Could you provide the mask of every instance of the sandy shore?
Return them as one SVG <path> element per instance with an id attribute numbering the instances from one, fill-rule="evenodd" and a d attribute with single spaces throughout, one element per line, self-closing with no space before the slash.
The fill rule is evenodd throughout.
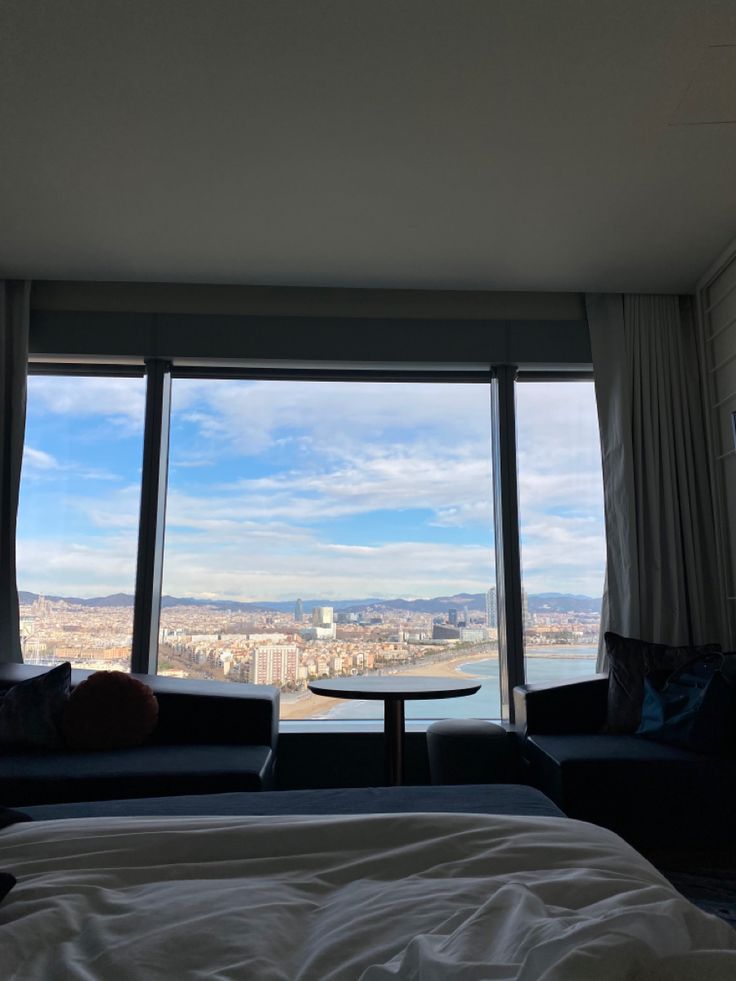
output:
<path id="1" fill-rule="evenodd" d="M 458 654 L 445 660 L 420 664 L 407 668 L 399 668 L 396 673 L 401 675 L 469 678 L 476 677 L 471 671 L 462 671 L 460 666 L 472 664 L 473 661 L 495 659 L 498 655 L 488 652 Z M 307 691 L 293 700 L 282 698 L 281 707 L 281 720 L 299 720 L 317 717 L 323 717 L 336 705 L 346 699 L 333 699 L 315 695 Z M 570 646 L 564 645 L 562 649 L 550 646 L 531 647 L 526 650 L 526 658 L 564 658 L 581 657 L 588 658 L 596 656 L 588 651 L 578 654 L 572 654 Z M 381 707 L 377 706 L 377 715 L 382 715 Z"/>
<path id="2" fill-rule="evenodd" d="M 308 691 L 293 700 L 281 700 L 281 720 L 298 720 L 318 716 L 322 717 L 334 707 L 346 699 L 336 699 L 315 695 Z M 472 673 L 460 670 L 460 666 L 476 660 L 488 660 L 492 655 L 486 653 L 466 654 L 443 661 L 399 669 L 396 673 L 400 675 L 446 677 L 475 677 Z M 382 716 L 382 709 L 380 704 L 377 708 L 377 715 Z"/>

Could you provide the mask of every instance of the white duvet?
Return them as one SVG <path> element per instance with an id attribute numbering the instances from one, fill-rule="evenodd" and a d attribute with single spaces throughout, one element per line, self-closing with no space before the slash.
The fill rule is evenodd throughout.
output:
<path id="1" fill-rule="evenodd" d="M 344 981 L 525 979 L 680 981 L 736 980 L 736 931 L 688 903 L 639 855 L 611 833 L 588 824 L 555 818 L 421 814 L 342 817 L 235 818 L 231 817 L 78 819 L 17 825 L 0 832 L 0 869 L 12 871 L 20 881 L 0 907 L 0 975 L 3 980 L 110 979 L 256 979 L 260 981 Z"/>

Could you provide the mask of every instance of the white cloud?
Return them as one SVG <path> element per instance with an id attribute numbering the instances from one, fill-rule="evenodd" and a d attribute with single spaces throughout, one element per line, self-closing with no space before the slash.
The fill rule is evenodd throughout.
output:
<path id="1" fill-rule="evenodd" d="M 174 385 L 171 482 L 168 498 L 164 587 L 166 593 L 256 600 L 316 596 L 428 596 L 463 590 L 482 592 L 489 586 L 493 569 L 489 399 L 485 386 L 214 382 L 177 380 Z M 566 385 L 562 391 L 544 383 L 520 386 L 517 395 L 519 482 L 525 585 L 528 591 L 572 591 L 600 595 L 604 562 L 597 424 L 590 386 Z M 72 493 L 62 503 L 87 524 L 85 534 L 59 539 L 30 535 L 22 547 L 25 588 L 79 596 L 132 589 L 140 487 L 130 484 L 116 490 Z M 144 403 L 131 403 L 129 390 L 105 382 L 76 392 L 44 390 L 50 409 L 61 414 L 115 418 L 121 426 L 140 425 Z M 381 530 L 380 511 L 391 514 L 392 538 L 401 513 L 416 509 L 427 512 L 424 529 L 436 529 L 436 542 L 414 541 L 409 530 L 398 543 Z M 52 474 L 60 465 L 51 453 L 28 447 L 28 472 Z M 373 511 L 380 515 L 367 525 L 361 519 Z M 239 468 L 257 476 L 233 478 Z M 194 441 L 182 437 L 194 427 Z"/>
<path id="2" fill-rule="evenodd" d="M 24 473 L 32 473 L 40 471 L 50 471 L 59 469 L 59 463 L 53 455 L 25 444 L 23 452 L 23 461 L 22 465 Z"/>
<path id="3" fill-rule="evenodd" d="M 76 426 L 82 419 L 87 425 L 96 420 L 104 421 L 108 429 L 111 425 L 120 429 L 126 434 L 142 432 L 145 410 L 145 383 L 143 378 L 123 378 L 92 376 L 31 376 L 28 380 L 28 400 L 29 412 L 40 412 L 69 417 Z"/>
<path id="4" fill-rule="evenodd" d="M 263 478 L 242 480 L 220 489 L 235 493 L 242 513 L 255 517 L 279 517 L 302 521 L 352 516 L 383 510 L 427 509 L 436 512 L 438 522 L 445 521 L 459 524 L 461 518 L 490 521 L 492 488 L 489 460 L 478 456 L 469 445 L 445 452 L 420 445 L 404 446 L 366 447 L 362 455 L 347 455 L 330 467 L 290 471 Z"/>
<path id="5" fill-rule="evenodd" d="M 487 387 L 480 385 L 448 385 L 385 383 L 203 381 L 176 380 L 173 391 L 173 416 L 195 424 L 202 438 L 227 453 L 259 454 L 285 439 L 294 440 L 324 456 L 353 450 L 366 441 L 374 443 L 386 438 L 399 427 L 412 434 L 411 439 L 420 439 L 430 434 L 448 446 L 455 440 L 489 442 L 490 401 Z"/>
<path id="6" fill-rule="evenodd" d="M 492 580 L 493 561 L 491 551 L 478 546 L 458 546 L 406 541 L 373 547 L 314 543 L 302 553 L 289 547 L 281 549 L 275 543 L 271 548 L 255 551 L 230 547 L 224 552 L 208 552 L 179 543 L 168 552 L 164 572 L 164 588 L 167 593 L 178 595 L 214 595 L 245 600 L 292 599 L 296 596 L 327 596 L 337 599 L 369 597 L 428 597 L 455 590 L 485 591 Z"/>
<path id="7" fill-rule="evenodd" d="M 77 536 L 58 538 L 54 536 L 19 538 L 17 546 L 18 580 L 19 589 L 54 595 L 87 597 L 121 592 L 133 593 L 135 583 L 136 549 L 135 536 L 107 536 L 93 538 Z"/>

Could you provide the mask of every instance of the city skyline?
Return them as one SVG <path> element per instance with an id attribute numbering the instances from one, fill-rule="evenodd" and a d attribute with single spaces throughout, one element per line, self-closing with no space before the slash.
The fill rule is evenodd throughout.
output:
<path id="1" fill-rule="evenodd" d="M 441 613 L 374 605 L 356 613 L 318 605 L 298 621 L 296 604 L 289 610 L 237 610 L 201 605 L 168 606 L 162 612 L 155 672 L 170 676 L 208 680 L 278 685 L 282 689 L 281 718 L 317 718 L 334 709 L 308 692 L 309 679 L 372 673 L 424 674 L 481 670 L 487 678 L 476 701 L 477 711 L 498 713 L 498 635 L 486 609 L 446 605 Z M 21 594 L 21 643 L 25 661 L 35 664 L 54 664 L 66 659 L 75 667 L 91 670 L 131 670 L 132 607 L 81 605 L 37 595 Z M 593 664 L 599 629 L 598 610 L 563 611 L 542 606 L 525 621 L 525 652 L 531 678 L 555 680 Z M 350 712 L 363 716 L 366 709 L 351 703 Z"/>
<path id="2" fill-rule="evenodd" d="M 311 614 L 316 607 L 333 605 L 337 609 L 365 608 L 382 605 L 390 609 L 393 604 L 407 604 L 421 613 L 421 604 L 432 604 L 441 603 L 448 607 L 450 603 L 463 603 L 467 608 L 477 611 L 489 611 L 489 594 L 494 594 L 495 600 L 496 587 L 492 586 L 483 594 L 457 593 L 446 596 L 422 597 L 408 599 L 400 597 L 370 597 L 335 600 L 328 597 L 297 598 L 275 601 L 210 600 L 193 597 L 178 597 L 162 594 L 162 607 L 196 605 L 204 607 L 209 605 L 224 609 L 240 609 L 244 612 L 285 612 L 294 609 L 295 619 L 299 619 L 296 613 L 298 607 L 303 615 Z M 93 607 L 97 605 L 105 607 L 119 606 L 125 608 L 133 607 L 135 599 L 134 593 L 119 593 L 95 597 L 78 597 L 39 593 L 28 590 L 18 590 L 21 603 L 30 603 L 42 599 L 66 602 L 72 604 L 79 603 Z M 553 592 L 529 593 L 523 592 L 527 600 L 581 600 L 600 605 L 602 598 L 588 595 Z M 564 605 L 554 612 L 576 612 L 576 606 Z"/>

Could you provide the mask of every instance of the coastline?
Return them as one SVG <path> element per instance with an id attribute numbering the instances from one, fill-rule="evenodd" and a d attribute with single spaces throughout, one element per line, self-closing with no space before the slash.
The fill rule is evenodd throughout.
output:
<path id="1" fill-rule="evenodd" d="M 292 701 L 281 700 L 281 720 L 286 721 L 300 720 L 316 716 L 323 717 L 334 707 L 347 699 L 329 698 L 307 692 Z M 471 673 L 460 670 L 460 665 L 470 663 L 475 660 L 488 660 L 490 656 L 486 653 L 470 654 L 466 653 L 438 663 L 427 665 L 418 665 L 396 672 L 397 674 L 417 676 L 426 675 L 446 678 L 459 676 L 474 677 Z M 382 717 L 382 706 L 379 705 L 379 713 Z M 391 672 L 382 672 L 383 675 Z"/>
<path id="2" fill-rule="evenodd" d="M 444 661 L 399 669 L 396 673 L 403 675 L 421 676 L 426 675 L 447 678 L 461 676 L 465 678 L 478 677 L 470 671 L 461 670 L 462 665 L 471 665 L 475 661 L 497 660 L 497 655 L 486 652 L 476 653 L 467 653 L 457 654 Z M 282 698 L 281 707 L 281 720 L 286 721 L 296 721 L 318 717 L 323 720 L 336 705 L 349 700 L 319 696 L 307 691 L 294 699 L 288 701 Z M 595 656 L 591 649 L 579 654 L 571 653 L 572 648 L 565 647 L 555 650 L 552 644 L 548 647 L 529 647 L 525 656 L 532 658 L 554 658 L 559 659 L 590 658 Z M 379 716 L 382 712 L 379 706 Z"/>

